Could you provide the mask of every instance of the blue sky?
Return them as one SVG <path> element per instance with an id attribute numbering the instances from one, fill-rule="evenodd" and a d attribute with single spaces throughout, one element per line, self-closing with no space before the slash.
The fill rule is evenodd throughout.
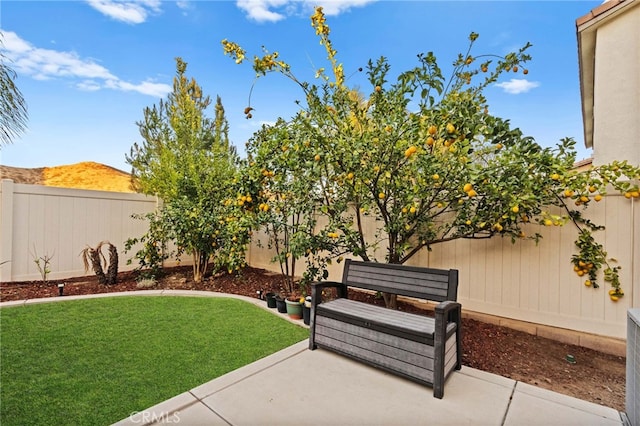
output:
<path id="1" fill-rule="evenodd" d="M 466 48 L 470 31 L 481 34 L 473 53 L 505 55 L 531 41 L 529 74 L 505 74 L 499 83 L 485 91 L 492 113 L 508 119 L 543 146 L 553 146 L 565 135 L 577 139 L 578 159 L 589 157 L 592 151 L 584 148 L 581 112 L 575 20 L 602 2 L 596 1 L 399 1 L 341 0 L 315 2 L 280 0 L 215 1 L 211 0 L 173 1 L 146 0 L 128 1 L 99 0 L 47 1 L 3 0 L 0 4 L 0 28 L 4 37 L 3 52 L 18 75 L 16 82 L 27 102 L 29 115 L 28 132 L 0 150 L 0 164 L 17 167 L 43 167 L 94 161 L 129 171 L 125 158 L 134 142 L 142 142 L 136 122 L 142 120 L 144 108 L 158 103 L 171 89 L 176 56 L 188 62 L 187 75 L 196 79 L 207 95 L 221 97 L 230 127 L 230 139 L 243 154 L 245 141 L 264 123 L 274 122 L 277 117 L 291 118 L 302 95 L 298 87 L 278 74 L 262 78 L 254 88 L 251 101 L 253 118 L 247 121 L 243 113 L 255 75 L 248 63 L 240 66 L 222 53 L 221 39 L 229 39 L 242 45 L 250 55 L 259 54 L 261 46 L 280 53 L 280 58 L 290 64 L 298 78 L 311 81 L 317 68 L 329 66 L 308 19 L 315 5 L 324 6 L 333 42 L 351 85 L 362 87 L 365 93 L 369 92 L 364 73 L 354 72 L 371 58 L 388 57 L 393 76 L 417 65 L 416 54 L 433 50 L 444 69 Z"/>

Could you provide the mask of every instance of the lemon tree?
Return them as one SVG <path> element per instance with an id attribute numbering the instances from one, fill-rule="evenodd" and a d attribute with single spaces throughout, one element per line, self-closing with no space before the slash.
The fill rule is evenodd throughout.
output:
<path id="1" fill-rule="evenodd" d="M 531 225 L 556 226 L 573 223 L 581 230 L 577 253 L 571 261 L 590 277 L 590 286 L 597 286 L 597 270 L 606 267 L 605 279 L 610 282 L 617 297 L 622 295 L 616 267 L 611 267 L 602 246 L 596 243 L 591 234 L 600 227 L 582 218 L 581 210 L 611 187 L 637 197 L 639 169 L 623 162 L 579 172 L 573 169 L 575 159 L 574 140 L 564 138 L 555 148 L 543 148 L 504 119 L 490 114 L 483 90 L 506 73 L 527 73 L 529 44 L 505 56 L 473 54 L 478 34 L 470 33 L 468 49 L 453 60 L 451 77 L 446 77 L 432 53 L 418 55 L 415 67 L 391 77 L 391 65 L 385 57 L 369 61 L 365 71 L 369 84 L 367 94 L 347 86 L 343 70 L 329 36 L 330 30 L 321 8 L 316 8 L 311 23 L 327 53 L 331 74 L 318 69 L 316 83 L 299 81 L 288 64 L 263 48 L 262 55 L 253 57 L 253 67 L 259 78 L 273 72 L 283 74 L 299 85 L 305 94 L 306 102 L 299 113 L 287 121 L 281 119 L 274 127 L 296 127 L 295 137 L 290 143 L 301 148 L 296 153 L 296 161 L 280 161 L 277 166 L 297 179 L 314 183 L 300 201 L 316 203 L 314 213 L 324 216 L 323 225 L 310 238 L 320 238 L 333 248 L 329 253 L 336 255 L 345 251 L 367 260 L 375 260 L 375 250 L 383 247 L 386 262 L 403 264 L 422 249 L 429 249 L 435 244 L 460 238 L 480 239 L 501 236 L 515 240 L 527 238 L 539 240 L 539 233 L 525 234 Z M 246 60 L 246 51 L 234 42 L 222 40 L 224 52 L 240 64 Z M 363 223 L 366 216 L 373 216 L 380 225 L 374 233 L 364 232 Z M 249 105 L 245 111 L 250 119 L 252 109 Z"/>
<path id="2" fill-rule="evenodd" d="M 142 259 L 161 259 L 163 255 L 156 252 L 162 249 L 164 239 L 173 240 L 177 246 L 176 254 L 178 258 L 185 252 L 193 256 L 194 281 L 202 281 L 211 260 L 217 268 L 227 267 L 230 273 L 244 265 L 244 249 L 248 241 L 251 218 L 241 206 L 227 202 L 228 198 L 236 193 L 239 167 L 239 160 L 234 148 L 230 146 L 227 134 L 228 127 L 221 100 L 217 99 L 214 118 L 206 117 L 206 110 L 211 104 L 211 99 L 203 94 L 201 88 L 194 79 L 187 78 L 186 73 L 187 64 L 178 57 L 176 63 L 177 73 L 173 82 L 173 90 L 165 101 L 144 110 L 144 119 L 137 123 L 144 142 L 133 146 L 126 160 L 132 167 L 134 183 L 140 192 L 160 197 L 163 201 L 163 208 L 151 217 L 149 234 L 139 239 L 150 246 L 141 249 Z"/>
<path id="3" fill-rule="evenodd" d="M 247 164 L 243 171 L 243 191 L 239 193 L 237 202 L 246 205 L 255 215 L 258 224 L 268 235 L 268 246 L 275 254 L 272 260 L 279 264 L 284 281 L 283 290 L 288 293 L 304 292 L 304 284 L 311 280 L 322 276 L 326 277 L 326 269 L 320 267 L 331 257 L 326 251 L 332 252 L 334 247 L 319 236 L 315 235 L 318 215 L 315 209 L 321 204 L 316 189 L 316 181 L 309 178 L 309 172 L 304 166 L 306 157 L 314 156 L 310 141 L 303 138 L 297 121 L 289 122 L 280 120 L 272 126 L 265 126 L 253 135 L 247 145 Z M 306 259 L 306 267 L 300 289 L 296 285 L 296 268 L 299 262 Z"/>

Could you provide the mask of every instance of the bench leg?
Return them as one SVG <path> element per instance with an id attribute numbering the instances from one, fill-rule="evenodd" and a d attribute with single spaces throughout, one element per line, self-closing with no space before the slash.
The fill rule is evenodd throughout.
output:
<path id="1" fill-rule="evenodd" d="M 433 387 L 433 394 L 435 398 L 442 399 L 444 393 L 445 371 L 445 363 L 447 336 L 446 330 L 447 324 L 447 318 L 443 312 L 436 309 L 435 316 L 434 341 L 434 354 Z M 457 357 L 457 365 L 460 361 L 461 354 L 458 350 Z M 456 349 L 459 349 L 459 339 L 456 343 Z M 456 333 L 456 338 L 459 336 Z"/>
<path id="2" fill-rule="evenodd" d="M 444 366 L 444 342 L 438 343 L 438 339 L 436 337 L 434 344 L 434 360 L 433 383 L 433 395 L 435 398 L 442 399 L 444 392 L 444 381 L 445 377 Z"/>
<path id="3" fill-rule="evenodd" d="M 456 331 L 456 340 L 457 362 L 455 368 L 455 370 L 461 370 L 462 366 L 462 339 L 460 323 L 458 323 Z"/>
<path id="4" fill-rule="evenodd" d="M 309 350 L 313 351 L 313 350 L 317 349 L 317 345 L 315 343 L 315 306 L 312 305 L 310 316 L 310 327 L 309 346 Z"/>

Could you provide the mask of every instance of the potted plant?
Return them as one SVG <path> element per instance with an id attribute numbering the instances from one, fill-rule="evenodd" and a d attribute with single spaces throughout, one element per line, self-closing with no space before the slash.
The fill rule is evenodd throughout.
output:
<path id="1" fill-rule="evenodd" d="M 287 313 L 287 309 L 285 300 L 281 295 L 277 294 L 275 296 L 276 307 L 279 313 Z"/>
<path id="2" fill-rule="evenodd" d="M 303 317 L 303 321 L 305 325 L 310 325 L 311 307 L 312 296 L 307 296 L 304 301 L 303 308 L 302 306 Z"/>
<path id="3" fill-rule="evenodd" d="M 297 320 L 302 319 L 302 310 L 304 301 L 304 297 L 300 297 L 293 295 L 285 299 L 287 313 L 291 319 L 295 319 Z"/>
<path id="4" fill-rule="evenodd" d="M 276 294 L 272 292 L 267 292 L 265 295 L 266 303 L 267 301 L 267 306 L 270 308 L 275 308 L 277 307 L 276 300 Z"/>

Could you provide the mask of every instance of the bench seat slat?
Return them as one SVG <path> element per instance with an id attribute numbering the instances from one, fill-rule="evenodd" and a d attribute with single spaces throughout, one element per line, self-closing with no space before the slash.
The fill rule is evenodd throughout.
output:
<path id="1" fill-rule="evenodd" d="M 433 341 L 435 322 L 435 318 L 385 308 L 348 299 L 341 298 L 318 305 L 317 309 L 320 315 L 371 328 L 382 332 L 416 341 L 433 345 Z M 447 336 L 454 332 L 456 328 L 456 323 L 449 323 L 447 327 Z"/>

